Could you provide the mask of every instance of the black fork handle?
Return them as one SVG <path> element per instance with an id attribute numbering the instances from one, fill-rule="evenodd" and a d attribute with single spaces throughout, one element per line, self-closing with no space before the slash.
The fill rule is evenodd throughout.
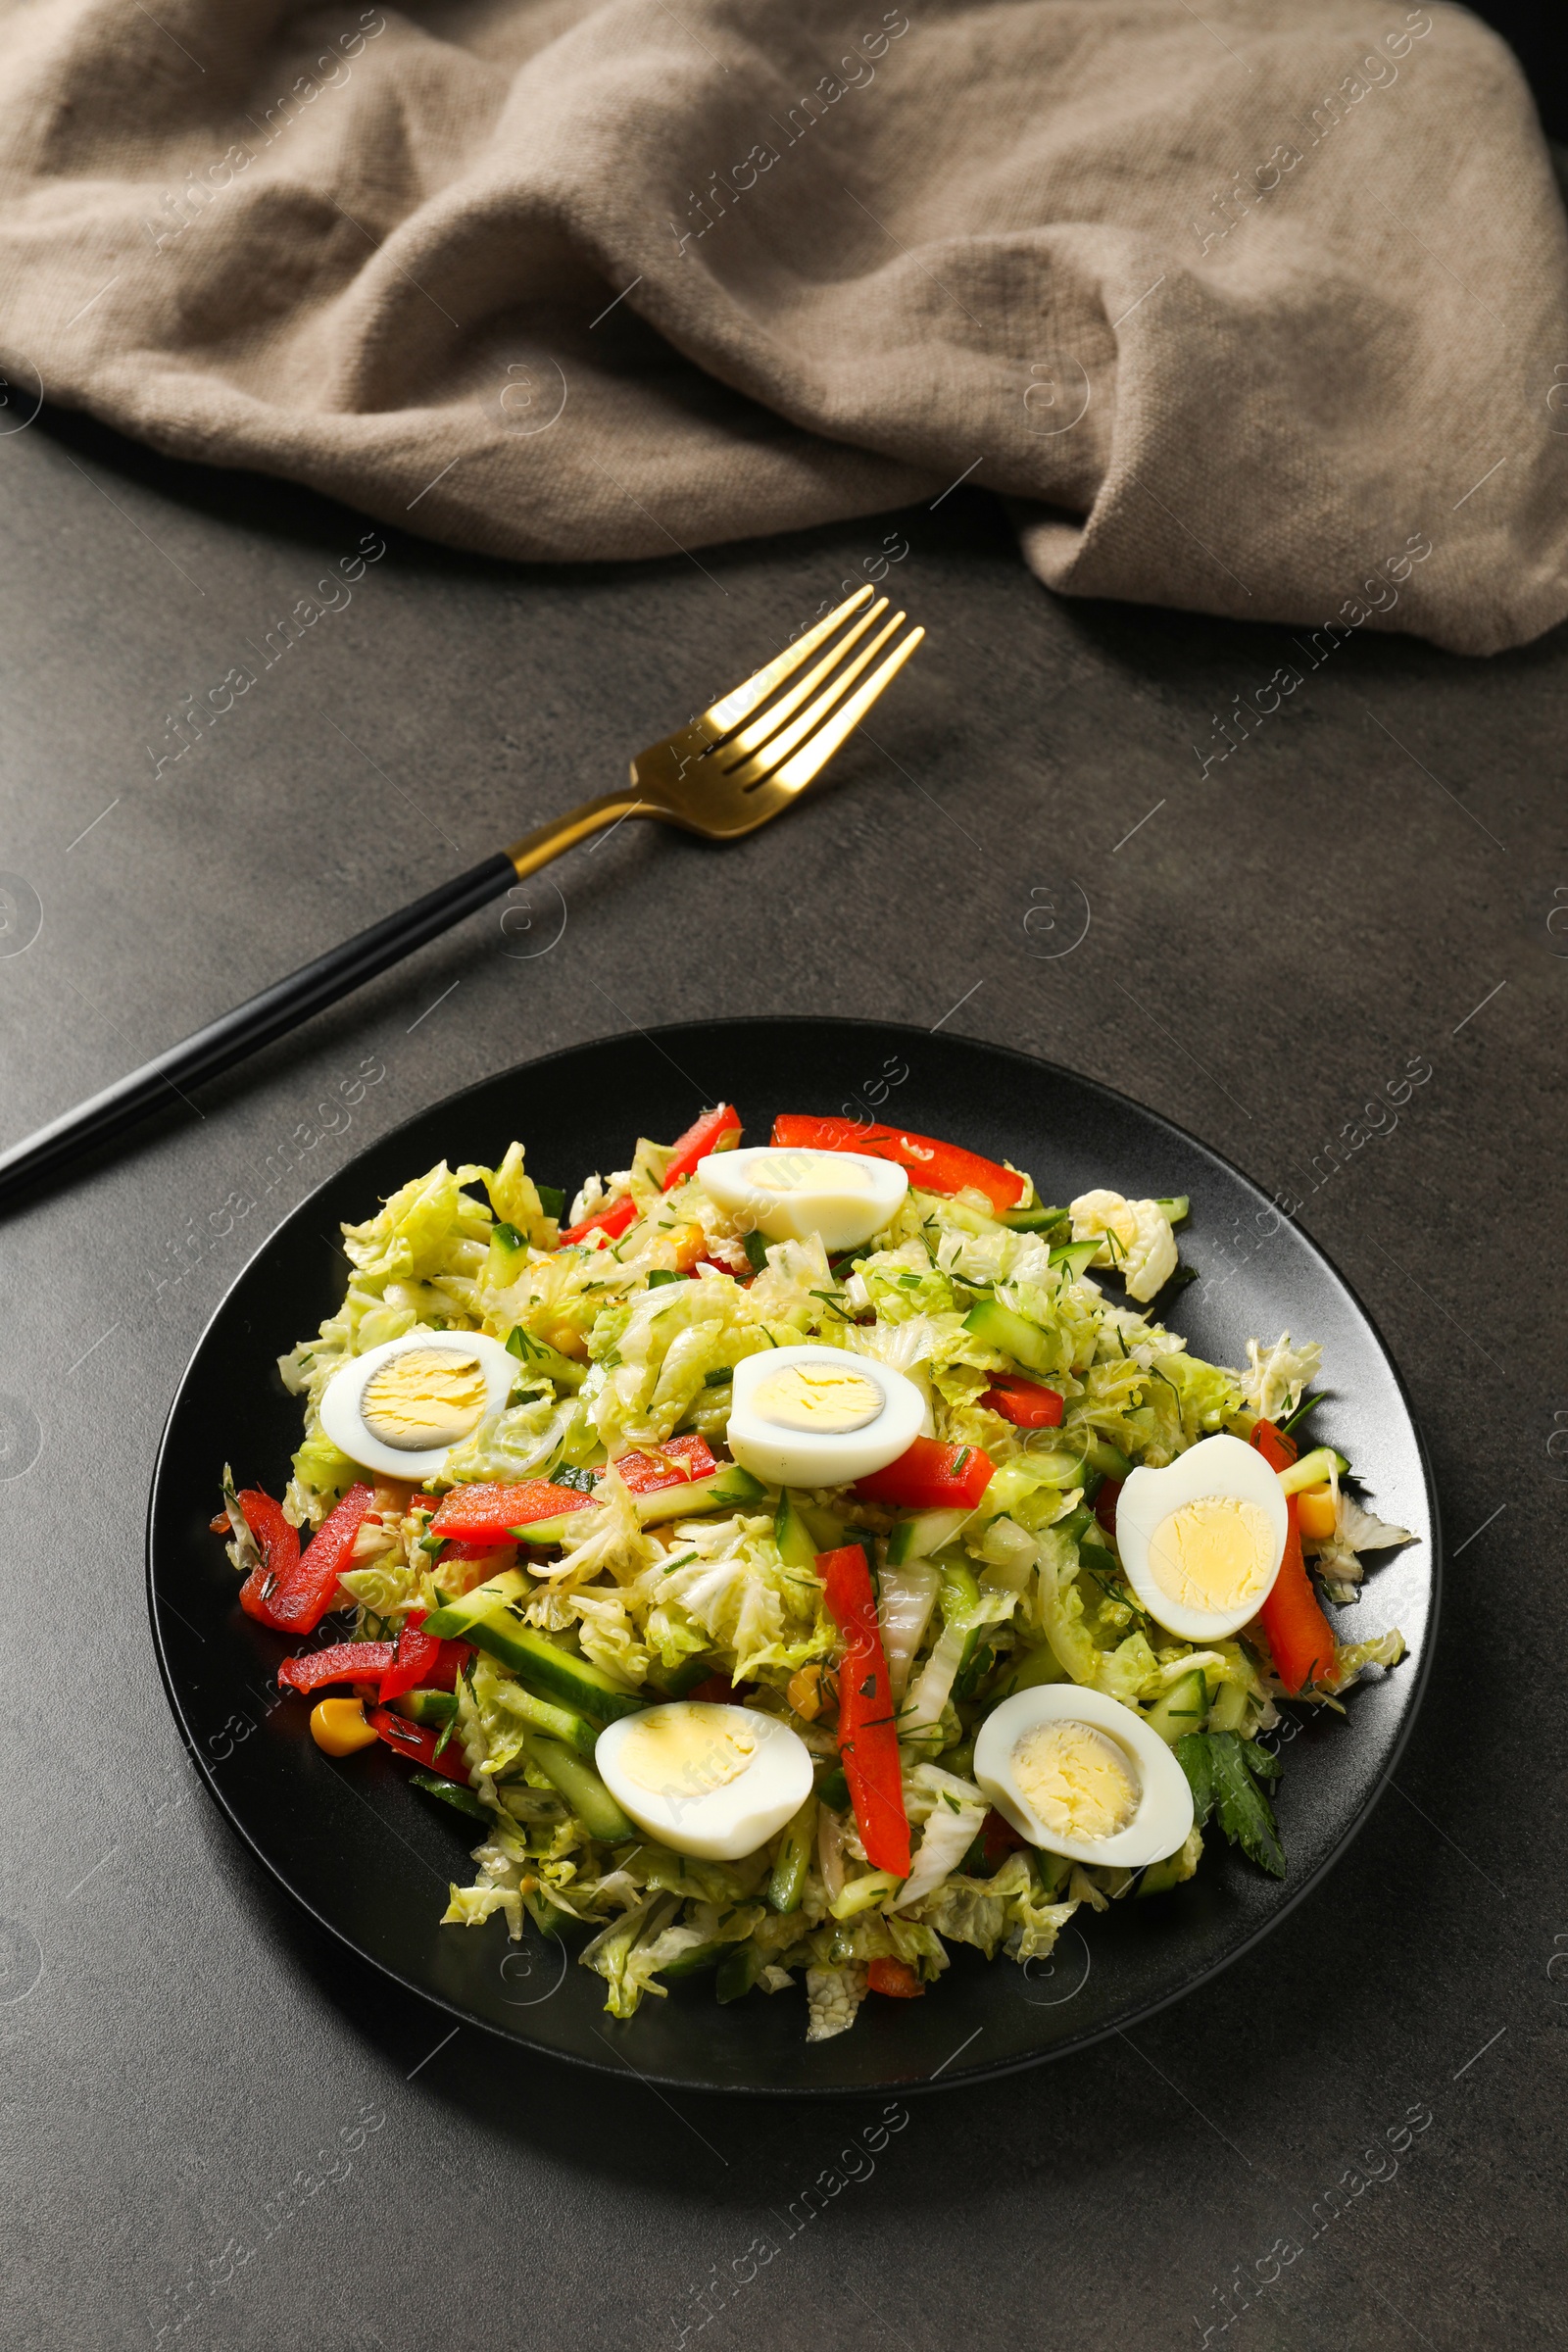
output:
<path id="1" fill-rule="evenodd" d="M 512 856 L 500 852 L 279 981 L 0 1155 L 0 1204 L 7 1204 L 43 1178 L 67 1168 L 151 1111 L 224 1071 L 377 975 L 513 886 L 519 877 Z"/>

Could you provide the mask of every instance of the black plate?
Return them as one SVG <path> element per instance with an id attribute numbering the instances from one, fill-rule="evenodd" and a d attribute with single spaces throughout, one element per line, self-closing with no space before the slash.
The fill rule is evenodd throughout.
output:
<path id="1" fill-rule="evenodd" d="M 233 1825 L 287 1889 L 359 1954 L 458 2016 L 556 2056 L 678 2086 L 776 2092 L 865 2090 L 975 2080 L 1061 2053 L 1130 2024 L 1203 1983 L 1270 1930 L 1343 1852 L 1393 1769 L 1418 1707 L 1435 1634 L 1439 1573 L 1437 1499 L 1403 1386 L 1369 1317 L 1324 1255 L 1248 1179 L 1178 1128 L 1108 1090 L 1025 1055 L 950 1036 L 856 1021 L 776 1019 L 689 1024 L 575 1048 L 480 1083 L 418 1116 L 353 1160 L 289 1218 L 236 1282 L 200 1342 L 171 1412 L 155 1475 L 149 1518 L 149 1592 L 155 1642 L 173 1711 L 200 1769 Z M 1339 1619 L 1342 1640 L 1401 1628 L 1410 1659 L 1354 1691 L 1346 1721 L 1321 1710 L 1287 1743 L 1278 1809 L 1291 1871 L 1281 1886 L 1212 1837 L 1196 1881 L 1166 1895 L 1077 1915 L 1049 1963 L 989 1965 L 961 1946 L 942 1982 L 915 2003 L 868 1999 L 852 2033 L 808 2046 L 801 1990 L 717 2007 L 709 1983 L 680 1986 L 621 2024 L 603 2013 L 603 1982 L 531 1929 L 513 1946 L 498 1916 L 476 1931 L 438 1926 L 449 1880 L 468 1881 L 473 1824 L 416 1790 L 384 1747 L 336 1763 L 314 1747 L 303 1701 L 276 1699 L 273 1675 L 290 1645 L 242 1614 L 222 1545 L 208 1530 L 225 1458 L 242 1482 L 281 1493 L 301 1422 L 272 1362 L 340 1300 L 346 1263 L 329 1247 L 339 1221 L 363 1219 L 401 1183 L 442 1158 L 494 1164 L 515 1135 L 537 1178 L 572 1190 L 586 1171 L 626 1165 L 636 1135 L 670 1136 L 720 1098 L 738 1100 L 753 1138 L 764 1138 L 776 1110 L 870 1111 L 1029 1168 L 1049 1200 L 1106 1183 L 1131 1196 L 1191 1195 L 1182 1257 L 1200 1277 L 1176 1297 L 1169 1319 L 1207 1359 L 1244 1363 L 1249 1336 L 1319 1339 L 1332 1396 L 1312 1427 L 1348 1454 L 1380 1513 L 1419 1539 L 1376 1568 L 1358 1604 Z"/>

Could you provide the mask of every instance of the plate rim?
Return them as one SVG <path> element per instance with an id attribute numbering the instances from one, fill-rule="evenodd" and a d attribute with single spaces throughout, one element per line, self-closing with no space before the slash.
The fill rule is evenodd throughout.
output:
<path id="1" fill-rule="evenodd" d="M 154 1530 L 166 1460 L 198 1359 L 241 1283 L 270 1248 L 310 1211 L 316 1200 L 366 1156 L 393 1144 L 415 1125 L 497 1084 L 605 1046 L 673 1037 L 696 1028 L 711 1030 L 754 1028 L 761 1023 L 851 1031 L 874 1028 L 879 1036 L 922 1040 L 933 1034 L 917 1024 L 858 1015 L 778 1013 L 723 1015 L 608 1031 L 487 1073 L 415 1109 L 312 1187 L 236 1271 L 189 1349 L 159 1436 L 148 1491 L 145 1546 L 146 1598 L 153 1648 L 170 1712 L 203 1785 L 248 1850 L 294 1904 L 361 1962 L 432 2007 L 532 2058 L 702 2096 L 804 2100 L 896 2093 L 899 2097 L 938 2094 L 1066 2061 L 1195 1994 L 1254 1950 L 1325 1881 L 1358 1838 L 1380 1802 L 1412 1736 L 1426 1696 L 1439 1636 L 1444 1591 L 1444 1545 L 1440 1499 L 1430 1452 L 1400 1365 L 1360 1294 L 1316 1237 L 1298 1225 L 1297 1231 L 1342 1289 L 1367 1327 L 1390 1374 L 1415 1445 L 1431 1521 L 1429 1617 L 1407 1702 L 1376 1782 L 1332 1848 L 1263 1920 L 1183 1984 L 1055 2046 L 915 2080 L 889 2078 L 878 2084 L 703 2082 L 638 2068 L 609 2045 L 603 2060 L 527 2039 L 414 1980 L 367 1950 L 301 1892 L 258 1841 L 223 1791 L 187 1722 L 164 1642 L 155 1568 Z M 961 1032 L 945 1031 L 946 1038 L 1077 1086 L 1172 1133 L 1270 1205 L 1277 1206 L 1256 1180 L 1209 1143 L 1130 1095 L 1041 1054 Z"/>

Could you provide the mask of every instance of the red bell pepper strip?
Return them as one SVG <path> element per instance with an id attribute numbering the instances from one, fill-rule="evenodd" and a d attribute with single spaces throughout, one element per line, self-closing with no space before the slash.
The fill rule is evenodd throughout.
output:
<path id="1" fill-rule="evenodd" d="M 383 1706 L 413 1688 L 455 1690 L 457 1678 L 471 1653 L 470 1645 L 459 1641 L 440 1641 L 421 1634 L 423 1610 L 411 1617 L 396 1642 L 343 1642 L 285 1660 L 278 1672 L 278 1683 L 306 1695 L 334 1683 L 372 1686 Z"/>
<path id="2" fill-rule="evenodd" d="M 1029 1428 L 1059 1427 L 1063 1419 L 1064 1399 L 1060 1394 L 1041 1384 L 1008 1375 L 984 1392 L 979 1400 L 981 1405 L 997 1413 L 1014 1426 Z"/>
<path id="3" fill-rule="evenodd" d="M 299 1568 L 300 1556 L 299 1532 L 285 1519 L 280 1504 L 261 1491 L 244 1490 L 237 1496 L 240 1512 L 263 1553 L 262 1563 L 247 1576 L 239 1594 L 242 1610 L 270 1626 L 280 1622 L 272 1614 L 272 1601 Z"/>
<path id="4" fill-rule="evenodd" d="M 381 1678 L 379 1692 L 380 1702 L 384 1707 L 416 1687 L 436 1688 L 434 1677 L 439 1669 L 442 1644 L 440 1639 L 425 1635 L 421 1630 L 425 1612 L 421 1609 L 407 1618 L 392 1645 L 392 1655 Z"/>
<path id="5" fill-rule="evenodd" d="M 358 1533 L 374 1500 L 370 1488 L 355 1484 L 333 1509 L 305 1549 L 295 1572 L 271 1597 L 270 1622 L 297 1634 L 311 1633 L 335 1603 L 341 1572 L 348 1567 Z"/>
<path id="6" fill-rule="evenodd" d="M 264 1550 L 264 1564 L 247 1578 L 240 1594 L 241 1606 L 256 1619 L 277 1630 L 298 1634 L 313 1632 L 334 1601 L 341 1572 L 346 1565 L 361 1525 L 374 1500 L 370 1488 L 355 1484 L 335 1507 L 301 1555 L 298 1533 L 284 1520 L 280 1506 L 264 1494 L 248 1490 L 238 1497 L 245 1520 Z"/>
<path id="7" fill-rule="evenodd" d="M 537 1480 L 515 1485 L 471 1485 L 456 1488 L 442 1499 L 428 1531 L 433 1538 L 459 1538 L 493 1545 L 501 1544 L 514 1529 L 535 1522 L 594 1507 L 594 1497 L 576 1489 Z"/>
<path id="8" fill-rule="evenodd" d="M 1336 1654 L 1334 1637 L 1306 1571 L 1299 1533 L 1298 1496 L 1287 1496 L 1288 1530 L 1279 1574 L 1257 1614 L 1281 1679 L 1293 1696 L 1310 1683 L 1327 1680 L 1334 1673 Z M 1294 1439 L 1267 1420 L 1258 1420 L 1250 1441 L 1276 1472 L 1297 1460 L 1298 1449 Z"/>
<path id="9" fill-rule="evenodd" d="M 727 1673 L 717 1672 L 692 1687 L 684 1695 L 689 1699 L 710 1703 L 733 1704 L 738 1703 L 735 1687 Z"/>
<path id="10" fill-rule="evenodd" d="M 448 1690 L 455 1690 L 458 1680 L 475 1654 L 471 1645 L 460 1640 L 443 1640 L 439 1645 L 439 1656 L 420 1687 Z"/>
<path id="11" fill-rule="evenodd" d="M 872 1959 L 867 1965 L 867 1985 L 869 1990 L 888 1996 L 900 1998 L 919 1997 L 925 1988 L 916 1972 L 908 1963 L 892 1956 L 883 1956 Z"/>
<path id="12" fill-rule="evenodd" d="M 673 1437 L 659 1446 L 622 1455 L 612 1465 L 631 1494 L 646 1494 L 706 1478 L 718 1468 L 716 1460 L 703 1438 L 695 1432 Z"/>
<path id="13" fill-rule="evenodd" d="M 464 1786 L 469 1785 L 469 1775 L 457 1742 L 449 1741 L 439 1755 L 440 1736 L 431 1728 L 415 1724 L 381 1707 L 373 1711 L 368 1719 L 371 1726 L 388 1745 L 408 1760 Z"/>
<path id="14" fill-rule="evenodd" d="M 570 1227 L 560 1235 L 558 1249 L 573 1246 L 586 1240 L 594 1231 L 602 1231 L 612 1242 L 627 1230 L 638 1214 L 637 1203 L 631 1196 L 627 1195 Z"/>
<path id="15" fill-rule="evenodd" d="M 664 1175 L 662 1189 L 666 1194 L 692 1174 L 703 1157 L 736 1147 L 742 1132 L 742 1121 L 732 1106 L 721 1102 L 716 1108 L 705 1112 L 675 1143 Z"/>
<path id="16" fill-rule="evenodd" d="M 920 1135 L 840 1118 L 785 1113 L 775 1119 L 770 1141 L 776 1147 L 858 1152 L 889 1159 L 905 1167 L 919 1189 L 949 1197 L 970 1189 L 983 1194 L 997 1214 L 1020 1204 L 1027 1185 L 1023 1176 L 959 1147 Z"/>
<path id="17" fill-rule="evenodd" d="M 1009 1852 L 1024 1847 L 1027 1842 L 994 1806 L 987 1812 L 980 1831 L 980 1842 L 987 1871 L 994 1874 Z"/>
<path id="18" fill-rule="evenodd" d="M 846 1648 L 838 1670 L 840 1753 L 865 1853 L 874 1867 L 906 1879 L 910 1870 L 910 1832 L 904 1799 L 894 1705 L 866 1553 L 858 1544 L 817 1555 L 816 1569 L 824 1584 L 828 1606 L 843 1635 Z"/>
<path id="19" fill-rule="evenodd" d="M 696 1259 L 694 1272 L 699 1272 L 705 1268 L 715 1272 L 737 1283 L 742 1287 L 748 1287 L 753 1277 L 750 1273 L 744 1276 L 737 1275 L 735 1269 L 729 1265 L 712 1257 L 703 1256 Z"/>
<path id="20" fill-rule="evenodd" d="M 306 1695 L 333 1683 L 364 1684 L 379 1688 L 382 1678 L 393 1663 L 394 1644 L 389 1642 L 341 1642 L 286 1660 L 278 1670 L 277 1682 Z"/>
<path id="21" fill-rule="evenodd" d="M 971 1509 L 978 1503 L 993 1476 L 994 1462 L 981 1448 L 945 1444 L 932 1438 L 916 1437 L 905 1453 L 882 1469 L 855 1483 L 855 1492 L 861 1499 L 921 1510 L 954 1507 Z"/>
<path id="22" fill-rule="evenodd" d="M 454 1597 L 460 1596 L 495 1575 L 515 1564 L 517 1546 L 514 1541 L 498 1545 L 459 1540 L 446 1542 L 440 1555 L 443 1590 Z"/>
<path id="23" fill-rule="evenodd" d="M 1260 1419 L 1254 1425 L 1250 1442 L 1263 1456 L 1269 1467 L 1277 1472 L 1288 1467 L 1298 1459 L 1298 1446 L 1290 1434 L 1269 1421 Z"/>

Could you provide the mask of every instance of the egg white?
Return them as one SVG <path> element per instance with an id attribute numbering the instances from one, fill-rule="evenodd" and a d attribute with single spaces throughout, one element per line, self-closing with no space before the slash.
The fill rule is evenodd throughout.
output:
<path id="1" fill-rule="evenodd" d="M 326 1437 L 356 1464 L 386 1477 L 421 1482 L 441 1469 L 451 1446 L 411 1450 L 390 1446 L 364 1426 L 361 1401 L 368 1382 L 388 1358 L 417 1348 L 477 1357 L 484 1377 L 485 1402 L 476 1421 L 503 1408 L 520 1367 L 498 1341 L 484 1335 L 417 1328 L 351 1359 L 333 1374 L 320 1399 L 319 1418 Z"/>
<path id="2" fill-rule="evenodd" d="M 885 1229 L 900 1208 L 909 1185 L 904 1168 L 866 1153 L 808 1152 L 785 1147 L 760 1147 L 707 1156 L 697 1164 L 697 1179 L 710 1198 L 742 1225 L 775 1241 L 819 1237 L 829 1252 L 858 1248 Z M 769 1162 L 813 1162 L 808 1182 L 782 1191 L 763 1183 Z"/>
<path id="3" fill-rule="evenodd" d="M 1039 1686 L 1019 1692 L 997 1707 L 982 1725 L 974 1746 L 974 1778 L 996 1807 L 1030 1843 L 1079 1862 L 1137 1868 L 1162 1859 L 1181 1848 L 1194 1825 L 1194 1807 L 1190 1784 L 1170 1748 L 1132 1708 L 1106 1694 L 1068 1683 Z M 1139 1793 L 1137 1811 L 1125 1829 L 1102 1839 L 1078 1840 L 1047 1829 L 1024 1798 L 1012 1771 L 1012 1753 L 1023 1736 L 1043 1723 L 1079 1722 L 1107 1736 L 1119 1749 Z"/>
<path id="4" fill-rule="evenodd" d="M 869 1475 L 900 1457 L 921 1431 L 927 1399 L 913 1381 L 875 1359 L 820 1345 L 762 1350 L 743 1358 L 735 1368 L 727 1443 L 737 1463 L 768 1484 L 810 1488 L 842 1485 Z M 858 1430 L 810 1432 L 778 1426 L 764 1419 L 755 1406 L 755 1393 L 764 1380 L 793 1365 L 851 1369 L 882 1393 L 883 1409 Z"/>
<path id="5" fill-rule="evenodd" d="M 615 1721 L 600 1735 L 595 1747 L 596 1768 L 621 1808 L 648 1835 L 682 1853 L 709 1860 L 736 1860 L 755 1851 L 790 1821 L 812 1789 L 812 1758 L 801 1738 L 785 1724 L 761 1711 L 714 1702 L 682 1702 L 745 1732 L 757 1741 L 756 1752 L 736 1778 L 716 1788 L 687 1795 L 666 1796 L 642 1786 L 625 1770 L 622 1753 L 632 1729 L 668 1710 L 659 1708 Z"/>
<path id="6" fill-rule="evenodd" d="M 1257 1450 L 1229 1433 L 1204 1438 L 1165 1468 L 1136 1467 L 1122 1486 L 1116 1504 L 1116 1543 L 1125 1574 L 1140 1601 L 1157 1623 L 1181 1638 L 1197 1642 L 1228 1637 L 1253 1619 L 1277 1577 L 1288 1531 L 1288 1507 L 1276 1474 Z M 1274 1538 L 1273 1571 L 1262 1592 L 1236 1610 L 1205 1610 L 1174 1601 L 1153 1578 L 1149 1560 L 1152 1539 L 1166 1517 L 1182 1505 L 1208 1497 L 1232 1497 L 1257 1504 L 1268 1516 Z"/>

